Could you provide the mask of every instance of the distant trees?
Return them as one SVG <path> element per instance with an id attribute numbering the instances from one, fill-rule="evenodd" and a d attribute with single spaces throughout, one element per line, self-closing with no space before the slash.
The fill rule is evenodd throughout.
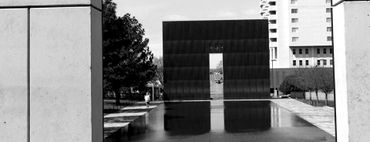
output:
<path id="1" fill-rule="evenodd" d="M 319 84 L 319 88 L 325 95 L 325 105 L 328 105 L 328 94 L 332 92 L 334 89 L 334 85 L 333 70 L 327 70 L 320 68 L 316 68 L 315 74 L 316 78 L 318 81 L 320 85 Z"/>
<path id="2" fill-rule="evenodd" d="M 299 92 L 306 91 L 306 82 L 303 77 L 295 75 L 290 75 L 292 76 L 287 76 L 281 84 L 279 88 L 279 90 L 285 94 L 290 94 L 292 92 Z"/>
<path id="3" fill-rule="evenodd" d="M 155 77 L 153 79 L 155 80 L 159 80 L 162 84 L 163 82 L 163 57 L 156 58 L 156 57 L 153 59 L 153 63 L 157 66 L 156 71 Z"/>
<path id="4" fill-rule="evenodd" d="M 222 74 L 223 74 L 223 61 L 221 60 L 218 64 L 216 68 L 216 71 Z"/>
<path id="5" fill-rule="evenodd" d="M 315 66 L 311 68 L 302 68 L 296 69 L 295 75 L 286 77 L 282 84 L 280 85 L 279 90 L 286 94 L 288 94 L 291 92 L 296 91 L 300 92 L 301 91 L 309 91 L 310 97 L 310 101 L 312 101 L 312 99 L 311 92 L 314 91 L 316 96 L 316 101 L 318 104 L 319 100 L 319 91 L 322 91 L 325 95 L 325 105 L 328 105 L 328 94 L 332 92 L 334 89 L 333 69 L 331 68 L 324 68 L 316 66 Z"/>
<path id="6" fill-rule="evenodd" d="M 139 90 L 143 90 L 148 81 L 152 80 L 155 74 L 156 67 L 153 63 L 153 55 L 148 46 L 149 39 L 143 38 L 145 32 L 142 26 L 135 17 L 131 17 L 130 13 L 120 17 L 116 16 L 116 4 L 110 0 L 105 0 L 103 6 L 103 62 L 104 92 L 113 91 L 116 95 L 116 103 L 120 105 L 120 95 L 119 95 L 123 88 L 135 87 Z"/>

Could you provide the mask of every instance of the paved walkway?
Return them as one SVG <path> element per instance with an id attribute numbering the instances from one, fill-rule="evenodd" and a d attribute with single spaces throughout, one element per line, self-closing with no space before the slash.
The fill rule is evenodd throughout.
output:
<path id="1" fill-rule="evenodd" d="M 128 106 L 124 108 L 121 109 L 115 113 L 111 113 L 104 116 L 104 139 L 108 138 L 110 136 L 118 131 L 122 129 L 126 129 L 129 125 L 137 119 L 141 117 L 146 115 L 149 111 L 157 107 L 157 105 L 161 102 L 157 102 L 152 104 L 148 107 L 143 103 L 138 103 L 132 106 Z"/>
<path id="2" fill-rule="evenodd" d="M 335 126 L 334 109 L 330 107 L 315 107 L 301 102 L 293 99 L 272 99 L 271 101 L 288 110 L 296 114 L 307 121 L 311 123 L 317 127 L 325 131 L 331 135 L 335 137 Z"/>

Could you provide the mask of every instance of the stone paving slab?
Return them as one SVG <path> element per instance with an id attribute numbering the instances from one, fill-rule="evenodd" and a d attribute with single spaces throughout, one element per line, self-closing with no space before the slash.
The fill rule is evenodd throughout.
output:
<path id="1" fill-rule="evenodd" d="M 104 128 L 116 128 L 125 127 L 129 125 L 129 122 L 124 122 L 126 123 L 106 123 L 104 124 Z"/>
<path id="2" fill-rule="evenodd" d="M 152 109 L 156 107 L 157 106 L 147 106 L 149 107 L 145 106 L 130 106 L 120 109 L 123 110 L 143 110 Z"/>
<path id="3" fill-rule="evenodd" d="M 121 117 L 125 117 L 136 116 L 141 116 L 146 114 L 148 112 L 124 112 L 120 113 L 115 113 L 109 114 L 103 117 L 106 118 Z"/>
<path id="4" fill-rule="evenodd" d="M 317 127 L 323 130 L 331 135 L 335 137 L 335 125 L 334 108 L 326 107 L 315 107 L 301 102 L 293 99 L 272 99 L 271 101 L 284 108 L 296 114 L 300 117 L 311 123 Z"/>
<path id="5" fill-rule="evenodd" d="M 131 122 L 135 122 L 134 121 L 142 116 L 146 115 L 149 111 L 157 107 L 156 105 L 151 105 L 147 107 L 146 105 L 142 105 L 142 103 L 137 103 L 137 105 L 135 106 L 130 106 L 123 108 L 115 113 L 108 114 L 104 116 L 104 139 L 108 138 L 109 137 L 116 132 L 120 131 L 122 129 L 127 128 L 130 124 Z"/>

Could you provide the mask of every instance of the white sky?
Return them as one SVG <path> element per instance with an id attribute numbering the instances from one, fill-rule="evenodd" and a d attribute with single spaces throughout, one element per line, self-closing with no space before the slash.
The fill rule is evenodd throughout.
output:
<path id="1" fill-rule="evenodd" d="M 223 57 L 222 53 L 218 53 L 214 54 L 210 54 L 209 59 L 210 57 L 210 64 L 209 64 L 211 69 L 215 69 L 220 62 L 223 58 Z"/>
<path id="2" fill-rule="evenodd" d="M 143 26 L 146 32 L 146 37 L 150 39 L 149 44 L 150 49 L 156 57 L 161 57 L 163 53 L 162 52 L 162 21 L 171 21 L 194 20 L 219 20 L 242 19 L 261 19 L 259 7 L 260 0 L 113 0 L 117 5 L 117 13 L 120 17 L 126 13 L 130 13 L 131 15 L 136 17 Z M 216 64 L 219 62 L 211 60 L 211 64 Z"/>

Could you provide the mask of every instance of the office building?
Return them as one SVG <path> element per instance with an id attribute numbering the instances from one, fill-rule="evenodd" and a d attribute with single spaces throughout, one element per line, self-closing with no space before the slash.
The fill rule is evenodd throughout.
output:
<path id="1" fill-rule="evenodd" d="M 318 66 L 323 67 L 332 67 L 333 65 L 332 52 L 333 54 L 332 41 L 331 6 L 331 0 L 261 0 L 260 4 L 261 10 L 261 15 L 264 19 L 268 19 L 269 23 L 270 68 L 298 68 Z"/>

